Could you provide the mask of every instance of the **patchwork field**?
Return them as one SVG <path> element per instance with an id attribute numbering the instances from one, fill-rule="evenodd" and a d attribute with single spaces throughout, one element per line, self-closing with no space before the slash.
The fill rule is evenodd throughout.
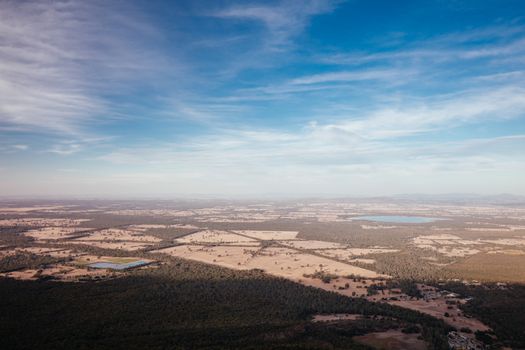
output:
<path id="1" fill-rule="evenodd" d="M 83 241 L 117 241 L 138 242 L 155 243 L 161 241 L 161 239 L 151 236 L 145 235 L 141 232 L 134 231 L 123 229 L 107 229 L 91 232 L 88 236 L 80 238 Z"/>
<path id="2" fill-rule="evenodd" d="M 135 251 L 151 247 L 153 243 L 129 242 L 125 241 L 106 241 L 84 240 L 72 240 L 67 242 L 67 244 L 86 245 L 100 248 L 105 249 L 119 249 L 129 251 Z"/>
<path id="3" fill-rule="evenodd" d="M 54 240 L 65 239 L 73 237 L 76 233 L 84 231 L 91 230 L 89 228 L 73 227 L 46 227 L 27 231 L 24 234 L 33 238 L 37 240 Z"/>
<path id="4" fill-rule="evenodd" d="M 352 260 L 357 261 L 354 257 L 372 254 L 391 253 L 400 251 L 396 249 L 380 248 L 347 248 L 345 249 L 330 249 L 316 250 L 317 253 L 325 256 L 332 257 L 338 259 L 350 261 Z M 363 260 L 367 263 L 370 263 L 370 258 L 369 261 Z"/>
<path id="5" fill-rule="evenodd" d="M 244 230 L 236 230 L 232 232 L 239 233 L 251 237 L 262 240 L 292 240 L 296 239 L 298 232 L 296 231 L 266 231 Z"/>
<path id="6" fill-rule="evenodd" d="M 185 236 L 182 238 L 177 239 L 177 242 L 184 243 L 192 244 L 199 243 L 214 243 L 218 244 L 223 243 L 235 243 L 256 242 L 256 239 L 246 237 L 232 233 L 224 231 L 212 230 L 203 230 L 190 235 Z"/>
<path id="7" fill-rule="evenodd" d="M 412 240 L 412 244 L 418 248 L 423 249 L 432 250 L 447 257 L 466 257 L 474 255 L 483 251 L 487 252 L 494 249 L 495 246 L 521 246 L 525 249 L 525 238 L 518 236 L 514 238 L 486 239 L 478 239 L 474 240 L 470 239 L 463 239 L 457 235 L 447 234 L 440 234 L 438 235 L 425 235 L 416 237 Z M 486 233 L 488 231 L 482 231 Z"/>
<path id="8" fill-rule="evenodd" d="M 179 258 L 205 263 L 201 268 L 217 271 L 219 266 L 238 271 L 223 272 L 261 276 L 262 272 L 315 288 L 374 303 L 385 303 L 420 312 L 442 320 L 458 329 L 489 330 L 489 326 L 463 313 L 462 306 L 470 303 L 468 298 L 456 296 L 450 297 L 436 290 L 433 297 L 421 297 L 406 285 L 402 288 L 402 281 L 416 281 L 429 284 L 458 283 L 467 286 L 487 286 L 484 282 L 503 282 L 500 288 L 507 288 L 510 282 L 525 283 L 525 209 L 520 207 L 411 204 L 373 202 L 320 202 L 256 204 L 220 203 L 216 205 L 189 204 L 187 208 L 176 203 L 169 209 L 156 204 L 116 203 L 105 206 L 87 204 L 83 206 L 21 206 L 19 211 L 9 208 L 0 219 L 0 257 L 3 268 L 0 276 L 16 279 L 79 282 L 96 281 L 134 274 L 150 274 L 149 267 L 138 267 L 158 260 L 161 267 L 171 264 L 183 264 Z M 387 332 L 374 332 L 355 339 L 364 344 L 391 349 L 419 349 L 422 345 L 418 338 L 392 329 Z M 352 219 L 359 216 L 386 217 L 397 215 L 447 218 L 433 222 L 385 223 Z M 363 322 L 360 316 L 353 314 L 328 314 L 313 317 L 314 323 Z M 459 332 L 461 337 L 474 338 L 473 334 Z"/>
<path id="9" fill-rule="evenodd" d="M 4 219 L 0 220 L 0 227 L 16 227 L 20 226 L 25 227 L 47 227 L 51 226 L 64 227 L 70 227 L 77 226 L 83 223 L 83 222 L 90 221 L 89 219 L 79 219 L 57 218 L 12 218 L 8 219 Z"/>
<path id="10" fill-rule="evenodd" d="M 307 250 L 326 249 L 337 249 L 346 248 L 346 246 L 342 244 L 330 242 L 311 240 L 299 240 L 297 241 L 291 241 L 281 242 L 285 245 L 294 248 Z"/>
<path id="11" fill-rule="evenodd" d="M 0 214 L 26 213 L 36 211 L 49 211 L 61 209 L 66 208 L 63 206 L 39 206 L 25 207 L 21 207 L 17 205 L 15 205 L 11 207 L 0 207 Z"/>
<path id="12" fill-rule="evenodd" d="M 7 256 L 13 256 L 22 253 L 34 254 L 39 255 L 48 255 L 54 257 L 75 257 L 80 253 L 67 249 L 58 248 L 40 247 L 17 247 L 15 248 L 8 248 L 0 250 L 0 257 Z"/>
<path id="13" fill-rule="evenodd" d="M 301 253 L 292 249 L 275 247 L 263 248 L 254 248 L 223 246 L 206 247 L 191 245 L 185 245 L 154 251 L 189 259 L 236 269 L 248 270 L 253 269 L 260 269 L 270 274 L 295 280 L 303 279 L 305 274 L 313 274 L 320 271 L 341 275 L 349 275 L 353 274 L 365 277 L 380 277 L 382 276 L 372 271 L 334 261 L 320 257 Z"/>
<path id="14" fill-rule="evenodd" d="M 29 269 L 0 273 L 0 277 L 8 277 L 23 280 L 36 280 L 48 277 L 52 277 L 54 280 L 64 282 L 76 282 L 80 278 L 99 278 L 106 277 L 110 272 L 104 269 L 96 270 L 69 265 L 61 264 L 53 264 L 44 268 L 36 269 Z"/>

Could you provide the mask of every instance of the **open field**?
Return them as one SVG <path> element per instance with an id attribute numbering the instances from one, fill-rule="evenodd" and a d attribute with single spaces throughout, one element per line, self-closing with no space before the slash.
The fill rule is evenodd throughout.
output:
<path id="1" fill-rule="evenodd" d="M 127 269 L 127 264 L 131 267 L 145 265 L 149 265 L 156 260 L 134 257 L 106 256 L 92 255 L 79 251 L 74 251 L 66 249 L 52 248 L 26 247 L 28 248 L 16 248 L 8 250 L 4 250 L 0 256 L 0 277 L 12 278 L 22 280 L 46 280 L 50 279 L 63 282 L 73 282 L 93 280 L 101 280 L 119 276 L 113 271 L 121 269 L 120 266 L 123 265 L 122 270 Z M 109 264 L 108 268 L 93 268 L 92 264 Z"/>
<path id="2" fill-rule="evenodd" d="M 431 297 L 426 297 L 424 293 L 420 298 L 411 297 L 401 291 L 394 289 L 383 289 L 377 294 L 369 294 L 368 289 L 373 285 L 384 285 L 388 279 L 380 279 L 361 278 L 357 279 L 351 278 L 339 277 L 333 279 L 327 283 L 319 279 L 302 278 L 300 283 L 344 295 L 349 296 L 365 297 L 370 301 L 385 303 L 417 311 L 434 317 L 442 320 L 448 324 L 459 329 L 466 327 L 474 331 L 478 330 L 485 331 L 490 328 L 480 321 L 474 318 L 466 316 L 458 307 L 468 301 L 457 296 L 451 298 L 444 294 L 433 292 L 430 293 Z M 425 287 L 429 290 L 435 289 L 432 287 Z"/>
<path id="3" fill-rule="evenodd" d="M 474 255 L 466 259 L 448 266 L 447 268 L 458 273 L 470 276 L 470 278 L 480 281 L 487 281 L 520 282 L 525 281 L 525 254 L 520 251 L 512 251 L 505 253 L 496 252 L 488 253 L 482 253 Z"/>
<path id="4" fill-rule="evenodd" d="M 0 220 L 0 227 L 16 227 L 20 226 L 25 227 L 50 227 L 54 226 L 61 227 L 71 227 L 80 225 L 84 222 L 89 221 L 89 219 L 80 219 L 58 218 L 11 218 L 9 219 L 4 219 Z"/>
<path id="5" fill-rule="evenodd" d="M 0 251 L 0 257 L 7 256 L 13 256 L 22 253 L 26 253 L 40 255 L 48 255 L 54 257 L 76 257 L 79 253 L 74 252 L 68 249 L 57 248 L 39 247 L 34 247 L 25 247 L 7 248 Z"/>
<path id="6" fill-rule="evenodd" d="M 39 206 L 25 207 L 21 207 L 14 205 L 16 206 L 8 207 L 0 207 L 0 214 L 24 213 L 26 213 L 36 211 L 47 211 L 61 209 L 65 207 L 63 206 Z"/>
<path id="7" fill-rule="evenodd" d="M 309 250 L 324 249 L 334 249 L 345 248 L 345 245 L 337 243 L 321 241 L 309 240 L 300 240 L 296 241 L 283 242 L 281 243 L 285 245 L 294 248 Z"/>
<path id="8" fill-rule="evenodd" d="M 135 251 L 147 248 L 153 245 L 153 243 L 132 242 L 124 241 L 110 241 L 88 240 L 81 240 L 75 239 L 77 240 L 72 240 L 67 242 L 67 244 L 86 245 L 100 248 L 105 249 L 119 249 L 129 251 Z"/>
<path id="9" fill-rule="evenodd" d="M 234 232 L 258 239 L 265 240 L 292 240 L 296 239 L 298 232 L 296 231 L 267 231 L 245 230 L 238 230 Z"/>
<path id="10" fill-rule="evenodd" d="M 305 274 L 313 274 L 320 271 L 333 274 L 342 275 L 349 275 L 353 274 L 369 278 L 381 277 L 381 275 L 372 271 L 309 254 L 299 252 L 292 249 L 276 247 L 260 248 L 254 248 L 223 246 L 206 247 L 191 245 L 185 245 L 156 251 L 174 256 L 181 257 L 198 261 L 236 269 L 248 270 L 253 269 L 259 269 L 276 276 L 288 278 L 295 280 L 303 279 Z"/>
<path id="11" fill-rule="evenodd" d="M 79 266 L 87 265 L 95 263 L 104 262 L 116 264 L 125 264 L 134 262 L 139 261 L 152 262 L 155 260 L 133 257 L 124 257 L 102 256 L 98 256 L 86 254 L 80 256 L 74 260 L 74 264 L 81 265 Z"/>
<path id="12" fill-rule="evenodd" d="M 91 232 L 88 236 L 80 238 L 84 241 L 118 241 L 139 242 L 143 242 L 152 243 L 159 242 L 162 240 L 153 236 L 144 235 L 143 233 L 129 230 L 121 229 L 106 229 L 104 230 L 99 230 Z"/>
<path id="13" fill-rule="evenodd" d="M 347 320 L 355 320 L 359 319 L 363 317 L 363 315 L 357 314 L 328 314 L 326 315 L 314 315 L 312 321 L 315 322 L 329 322 Z"/>
<path id="14" fill-rule="evenodd" d="M 83 231 L 90 230 L 89 228 L 73 227 L 45 227 L 43 228 L 30 230 L 25 232 L 24 234 L 33 238 L 37 240 L 56 240 L 69 238 L 74 237 L 75 233 Z"/>
<path id="15" fill-rule="evenodd" d="M 419 339 L 417 334 L 406 334 L 396 330 L 388 330 L 390 331 L 372 333 L 361 336 L 354 337 L 355 340 L 379 350 L 427 350 L 427 345 L 424 341 Z"/>
<path id="16" fill-rule="evenodd" d="M 392 253 L 400 251 L 396 249 L 380 248 L 347 248 L 345 249 L 330 249 L 316 250 L 316 252 L 322 255 L 339 259 L 346 260 L 352 260 L 354 257 L 373 254 Z"/>
<path id="17" fill-rule="evenodd" d="M 96 270 L 72 266 L 72 265 L 57 264 L 55 265 L 50 265 L 44 268 L 36 269 L 29 269 L 0 273 L 0 277 L 6 277 L 23 280 L 36 280 L 48 277 L 52 277 L 54 280 L 64 282 L 75 282 L 79 280 L 79 278 L 103 278 L 110 273 L 106 270 Z"/>
<path id="18" fill-rule="evenodd" d="M 246 264 L 251 257 L 259 251 L 259 248 L 232 247 L 230 246 L 214 246 L 184 245 L 163 249 L 156 251 L 152 251 L 155 253 L 163 253 L 178 257 L 189 259 L 206 263 L 213 264 L 235 269 L 247 269 Z"/>
<path id="19" fill-rule="evenodd" d="M 224 231 L 212 230 L 203 230 L 190 235 L 185 236 L 177 239 L 177 242 L 184 243 L 192 244 L 199 243 L 237 243 L 256 242 L 256 239 L 246 237 L 232 233 Z"/>
<path id="20" fill-rule="evenodd" d="M 261 204 L 200 206 L 168 208 L 126 208 L 126 203 L 118 206 L 85 206 L 70 204 L 58 206 L 45 205 L 21 206 L 20 213 L 13 217 L 0 218 L 1 227 L 22 230 L 27 237 L 39 241 L 56 241 L 61 244 L 88 245 L 96 248 L 140 251 L 159 244 L 174 243 L 196 245 L 215 245 L 255 248 L 269 245 L 285 247 L 336 261 L 347 262 L 377 273 L 398 276 L 410 276 L 415 266 L 419 266 L 417 277 L 442 278 L 478 279 L 479 275 L 474 268 L 462 268 L 469 257 L 478 254 L 495 254 L 520 255 L 525 252 L 524 209 L 516 207 L 444 205 L 426 204 L 419 205 L 379 202 L 333 202 L 326 202 L 274 205 Z M 411 215 L 446 218 L 447 219 L 428 223 L 394 224 L 353 221 L 354 216 Z M 413 262 L 414 267 L 406 267 L 405 256 Z M 197 231 L 203 222 L 211 227 Z M 130 224 L 125 225 L 130 214 L 135 215 Z M 16 213 L 16 208 L 12 205 L 9 210 Z M 119 227 L 112 227 L 112 222 L 118 223 Z M 90 226 L 100 229 L 87 230 Z M 76 232 L 82 235 L 75 239 Z M 33 212 L 43 214 L 36 217 Z M 108 224 L 102 228 L 106 219 Z"/>
<path id="21" fill-rule="evenodd" d="M 173 224 L 169 225 L 161 224 L 136 224 L 134 225 L 129 225 L 127 228 L 130 230 L 140 232 L 145 232 L 152 229 L 167 229 L 172 228 L 187 229 L 194 230 L 199 228 L 198 226 L 186 224 Z"/>
<path id="22" fill-rule="evenodd" d="M 423 299 L 419 300 L 412 300 L 390 301 L 387 303 L 418 311 L 435 317 L 443 320 L 447 323 L 459 329 L 465 327 L 474 331 L 479 330 L 485 331 L 489 329 L 489 327 L 478 320 L 468 317 L 463 316 L 461 310 L 457 308 L 449 309 L 449 305 L 446 304 L 446 300 L 442 299 L 427 301 Z M 444 316 L 446 312 L 451 316 Z"/>

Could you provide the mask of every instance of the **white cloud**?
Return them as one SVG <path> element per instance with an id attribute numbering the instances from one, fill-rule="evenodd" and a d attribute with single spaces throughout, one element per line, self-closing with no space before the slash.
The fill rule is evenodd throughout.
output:
<path id="1" fill-rule="evenodd" d="M 130 80 L 141 79 L 155 72 L 159 73 L 166 64 L 163 54 L 147 49 L 147 42 L 156 40 L 159 34 L 141 18 L 127 7 L 116 10 L 109 3 L 96 1 L 28 2 L 0 2 L 0 125 L 13 126 L 25 131 L 79 134 L 89 124 L 102 118 L 106 120 L 118 117 L 117 111 L 108 104 L 103 95 L 112 92 L 126 90 Z M 177 66 L 170 66 L 175 71 Z"/>
<path id="2" fill-rule="evenodd" d="M 525 26 L 516 26 L 514 27 L 491 27 L 444 35 L 420 41 L 412 42 L 408 45 L 397 45 L 393 48 L 382 52 L 340 52 L 318 57 L 321 62 L 338 65 L 359 65 L 375 63 L 390 64 L 403 62 L 420 65 L 438 64 L 479 59 L 495 59 L 492 64 L 497 64 L 503 56 L 507 60 L 513 57 L 522 57 L 525 53 Z"/>
<path id="3" fill-rule="evenodd" d="M 333 72 L 318 74 L 292 79 L 289 83 L 293 85 L 305 85 L 332 82 L 350 82 L 355 81 L 378 80 L 383 80 L 390 81 L 402 78 L 406 80 L 411 78 L 409 77 L 415 74 L 414 71 L 403 69 L 383 69 L 379 70 L 367 70 L 353 71 Z"/>
<path id="4" fill-rule="evenodd" d="M 397 42 L 370 52 L 341 52 L 333 55 L 309 57 L 303 50 L 294 57 L 296 39 L 306 30 L 313 16 L 331 12 L 337 3 L 320 1 L 263 3 L 246 2 L 215 11 L 210 23 L 219 23 L 226 33 L 198 33 L 192 45 L 193 34 L 186 34 L 181 43 L 167 43 L 180 35 L 170 25 L 168 39 L 136 10 L 105 2 L 0 2 L 0 133 L 11 136 L 0 144 L 5 161 L 17 165 L 16 156 L 34 151 L 38 157 L 52 159 L 53 170 L 36 164 L 38 179 L 4 164 L 10 178 L 33 187 L 66 183 L 95 191 L 163 191 L 259 193 L 270 187 L 274 192 L 368 194 L 424 190 L 430 183 L 436 191 L 467 187 L 485 189 L 470 178 L 499 181 L 491 188 L 512 188 L 525 192 L 524 183 L 515 180 L 525 167 L 523 135 L 468 139 L 464 134 L 469 126 L 521 120 L 525 117 L 525 86 L 523 82 L 524 28 L 516 27 L 469 31 L 406 44 L 405 37 L 389 36 Z M 461 141 L 446 143 L 439 133 L 463 127 Z M 179 66 L 179 50 L 195 58 L 193 69 Z M 117 142 L 97 135 L 99 130 L 123 136 Z M 34 133 L 46 133 L 45 138 L 30 140 Z M 246 32 L 239 34 L 234 25 L 241 23 Z M 159 47 L 170 47 L 173 59 Z M 122 97 L 111 103 L 107 95 Z M 314 51 L 325 51 L 321 43 Z M 247 74 L 235 75 L 249 67 Z"/>
<path id="5" fill-rule="evenodd" d="M 378 139 L 393 138 L 428 132 L 446 128 L 451 128 L 475 122 L 486 121 L 502 120 L 525 116 L 525 89 L 507 87 L 492 91 L 472 91 L 450 96 L 428 98 L 428 101 L 416 103 L 412 105 L 377 110 L 365 116 L 356 116 L 350 119 L 317 127 L 328 132 L 341 132 L 360 136 L 369 139 Z"/>
<path id="6" fill-rule="evenodd" d="M 263 5 L 257 4 L 241 5 L 237 5 L 215 12 L 213 16 L 226 19 L 248 20 L 257 21 L 263 24 L 268 33 L 264 40 L 264 44 L 267 49 L 274 50 L 285 50 L 289 49 L 290 44 L 290 39 L 302 32 L 308 23 L 311 16 L 331 12 L 339 2 L 334 1 L 310 0 L 308 1 L 282 1 L 277 5 Z"/>
<path id="7" fill-rule="evenodd" d="M 469 157 L 490 156 L 493 151 L 501 157 L 506 154 L 516 156 L 506 148 L 499 148 L 495 145 L 523 143 L 525 139 L 522 135 L 509 136 L 487 139 L 469 139 L 454 143 L 411 141 L 409 136 L 430 134 L 434 135 L 436 131 L 489 121 L 503 120 L 522 117 L 525 113 L 524 90 L 502 89 L 494 91 L 473 91 L 469 94 L 447 95 L 397 109 L 371 111 L 364 115 L 340 117 L 337 123 L 312 122 L 299 129 L 286 132 L 268 129 L 225 129 L 198 139 L 188 138 L 176 143 L 161 143 L 133 148 L 122 148 L 104 155 L 100 159 L 119 164 L 153 164 L 170 169 L 203 169 L 207 171 L 216 168 L 235 167 L 239 169 L 258 169 L 266 171 L 274 167 L 293 164 L 310 168 L 329 166 L 349 166 L 395 162 L 400 159 L 437 160 L 441 163 L 456 156 Z"/>

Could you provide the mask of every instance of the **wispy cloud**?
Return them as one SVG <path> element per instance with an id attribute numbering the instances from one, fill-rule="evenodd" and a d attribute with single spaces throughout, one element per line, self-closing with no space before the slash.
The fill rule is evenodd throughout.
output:
<path id="1" fill-rule="evenodd" d="M 490 121 L 510 119 L 525 116 L 525 89 L 519 88 L 502 88 L 497 90 L 481 91 L 470 91 L 450 96 L 437 96 L 424 101 L 396 108 L 389 108 L 377 110 L 363 117 L 358 116 L 332 124 L 323 125 L 318 127 L 325 131 L 347 133 L 370 139 L 378 139 L 393 138 L 429 132 L 444 129 L 449 129 L 466 124 L 484 121 Z"/>
<path id="2" fill-rule="evenodd" d="M 296 60 L 295 54 L 298 47 L 296 40 L 305 33 L 313 17 L 331 13 L 344 1 L 334 0 L 310 0 L 305 1 L 283 0 L 274 2 L 251 2 L 237 3 L 213 10 L 203 11 L 203 15 L 221 20 L 229 26 L 238 28 L 244 35 L 234 50 L 230 45 L 231 41 L 229 36 L 214 39 L 220 43 L 226 40 L 225 45 L 229 46 L 226 54 L 228 58 L 223 65 L 214 71 L 214 79 L 229 80 L 234 79 L 246 71 L 261 70 L 268 71 L 273 68 L 281 66 L 284 61 L 292 61 Z"/>
<path id="3" fill-rule="evenodd" d="M 0 124 L 13 125 L 27 131 L 64 133 L 69 134 L 79 133 L 86 125 L 102 118 L 107 120 L 118 115 L 117 110 L 103 97 L 109 93 L 115 94 L 116 90 L 125 90 L 128 82 L 162 70 L 166 65 L 161 54 L 146 50 L 148 39 L 156 39 L 159 34 L 141 18 L 127 9 L 113 11 L 107 3 L 74 1 L 45 3 L 39 2 L 8 2 L 0 2 Z"/>
<path id="4" fill-rule="evenodd" d="M 267 34 L 263 36 L 263 43 L 265 47 L 270 50 L 288 50 L 293 37 L 301 33 L 308 24 L 310 17 L 316 15 L 332 11 L 340 1 L 331 1 L 313 0 L 297 2 L 285 0 L 276 5 L 257 4 L 237 5 L 214 12 L 213 16 L 226 19 L 229 19 L 260 22 L 264 27 Z"/>
<path id="5" fill-rule="evenodd" d="M 402 76 L 404 79 L 408 79 L 412 72 L 405 70 L 382 69 L 380 70 L 372 70 L 352 71 L 332 72 L 307 76 L 294 79 L 290 81 L 290 84 L 295 85 L 305 85 L 332 82 L 350 82 L 355 81 L 378 80 L 383 80 L 381 81 L 398 79 Z"/>
<path id="6" fill-rule="evenodd" d="M 104 155 L 99 159 L 120 164 L 154 164 L 171 167 L 210 169 L 217 167 L 244 167 L 248 165 L 268 171 L 267 167 L 279 166 L 285 164 L 309 165 L 315 167 L 325 164 L 360 164 L 384 162 L 388 159 L 419 159 L 438 156 L 444 162 L 446 158 L 456 157 L 461 154 L 465 156 L 478 156 L 481 149 L 487 155 L 486 149 L 490 144 L 523 143 L 525 139 L 522 135 L 518 135 L 485 139 L 469 139 L 452 143 L 436 143 L 432 141 L 411 140 L 411 136 L 434 134 L 440 130 L 450 130 L 468 125 L 474 125 L 485 122 L 495 122 L 497 118 L 508 120 L 522 116 L 525 112 L 524 89 L 511 90 L 502 89 L 494 91 L 477 91 L 456 95 L 446 95 L 419 102 L 411 106 L 404 106 L 398 109 L 380 109 L 359 115 L 339 116 L 337 123 L 324 123 L 321 118 L 293 131 L 284 132 L 279 130 L 224 129 L 217 133 L 198 140 L 186 139 L 178 143 L 165 143 L 144 147 L 119 149 Z M 494 152 L 505 153 L 505 149 L 494 148 Z M 393 138 L 402 141 L 392 144 Z"/>
<path id="7" fill-rule="evenodd" d="M 505 58 L 509 59 L 517 56 L 522 58 L 525 53 L 525 27 L 516 25 L 511 27 L 493 27 L 443 35 L 406 44 L 401 44 L 380 52 L 340 52 L 318 57 L 320 62 L 337 65 L 361 65 L 375 63 L 391 64 L 405 62 L 420 64 L 442 64 L 459 60 L 464 61 L 479 59 Z"/>
<path id="8" fill-rule="evenodd" d="M 70 0 L 49 2 L 27 1 L 0 1 L 0 148 L 3 171 L 22 185 L 20 159 L 43 159 L 26 167 L 46 171 L 50 183 L 58 171 L 61 181 L 93 187 L 103 184 L 110 191 L 121 182 L 123 192 L 141 187 L 207 191 L 256 192 L 268 187 L 278 192 L 296 188 L 304 194 L 316 187 L 339 193 L 354 193 L 352 185 L 364 190 L 406 191 L 400 187 L 442 181 L 449 174 L 458 175 L 457 186 L 470 186 L 468 178 L 483 172 L 485 181 L 501 179 L 525 169 L 523 123 L 525 116 L 525 30 L 521 19 L 470 26 L 467 22 L 452 26 L 458 31 L 443 33 L 424 27 L 386 28 L 353 21 L 355 2 L 323 1 L 291 1 L 207 2 L 195 5 L 191 2 L 115 2 Z M 349 32 L 333 33 L 344 25 Z M 525 191 L 523 183 L 512 186 Z"/>
<path id="9" fill-rule="evenodd" d="M 327 136 L 305 128 L 301 133 L 289 134 L 268 130 L 259 134 L 231 130 L 219 135 L 201 140 L 188 140 L 182 145 L 164 143 L 116 150 L 101 157 L 104 162 L 141 169 L 145 166 L 154 174 L 163 174 L 162 186 L 168 189 L 176 189 L 181 193 L 187 191 L 179 185 L 184 184 L 194 191 L 241 194 L 260 193 L 259 185 L 284 194 L 297 193 L 312 193 L 312 186 L 320 193 L 330 193 L 335 194 L 348 191 L 366 195 L 392 192 L 391 184 L 398 191 L 428 190 L 439 191 L 445 189 L 451 190 L 480 188 L 478 179 L 500 178 L 502 169 L 506 169 L 513 175 L 525 170 L 523 155 L 518 151 L 508 153 L 509 149 L 519 150 L 525 146 L 525 135 L 466 140 L 436 144 L 431 142 L 420 141 L 394 145 L 388 142 L 358 139 L 351 141 L 347 138 L 339 139 L 332 134 Z M 454 183 L 442 180 L 453 175 L 455 179 Z M 218 188 L 215 182 L 206 180 L 213 179 L 221 184 Z"/>

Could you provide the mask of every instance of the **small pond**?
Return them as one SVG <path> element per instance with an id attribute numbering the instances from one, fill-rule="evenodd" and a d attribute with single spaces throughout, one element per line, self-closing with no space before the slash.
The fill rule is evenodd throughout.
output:
<path id="1" fill-rule="evenodd" d="M 101 262 L 90 264 L 89 267 L 94 268 L 107 269 L 120 270 L 124 270 L 140 266 L 146 265 L 149 263 L 141 260 L 140 261 L 136 261 L 128 263 L 118 264 L 117 263 Z"/>

